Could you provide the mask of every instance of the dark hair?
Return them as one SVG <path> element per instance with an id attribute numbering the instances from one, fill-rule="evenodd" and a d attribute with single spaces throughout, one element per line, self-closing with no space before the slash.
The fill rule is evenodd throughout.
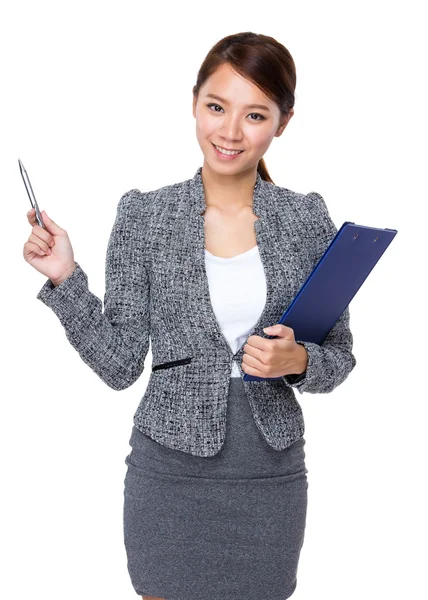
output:
<path id="1" fill-rule="evenodd" d="M 262 90 L 268 98 L 274 101 L 279 107 L 282 116 L 286 116 L 294 105 L 295 100 L 296 72 L 294 61 L 289 51 L 272 37 L 250 32 L 243 32 L 224 37 L 213 46 L 205 58 L 199 70 L 196 83 L 193 89 L 193 96 L 197 97 L 202 86 L 211 75 L 223 64 L 228 63 L 237 73 L 250 80 Z M 274 184 L 269 174 L 263 158 L 258 163 L 257 169 L 262 179 Z"/>

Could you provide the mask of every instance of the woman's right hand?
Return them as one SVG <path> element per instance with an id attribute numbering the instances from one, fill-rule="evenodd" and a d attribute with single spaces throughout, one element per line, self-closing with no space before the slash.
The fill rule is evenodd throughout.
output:
<path id="1" fill-rule="evenodd" d="M 75 263 L 73 250 L 67 232 L 56 224 L 53 220 L 48 217 L 43 209 L 42 214 L 43 221 L 45 228 L 40 227 L 36 219 L 35 208 L 32 208 L 27 214 L 27 218 L 32 227 L 32 231 L 28 239 L 23 248 L 23 255 L 25 260 L 39 272 L 51 279 L 54 285 L 58 285 L 72 274 L 75 268 Z"/>

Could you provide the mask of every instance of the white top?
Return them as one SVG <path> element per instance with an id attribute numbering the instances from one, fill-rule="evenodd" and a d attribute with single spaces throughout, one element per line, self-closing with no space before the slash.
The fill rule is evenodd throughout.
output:
<path id="1" fill-rule="evenodd" d="M 264 269 L 259 254 L 258 245 L 247 251 L 232 257 L 227 258 L 215 256 L 205 249 L 205 264 L 209 285 L 211 302 L 213 310 L 222 332 L 234 353 L 238 351 L 246 339 L 251 330 L 258 320 L 266 303 L 266 283 Z M 233 361 L 231 377 L 242 377 L 235 360 Z"/>

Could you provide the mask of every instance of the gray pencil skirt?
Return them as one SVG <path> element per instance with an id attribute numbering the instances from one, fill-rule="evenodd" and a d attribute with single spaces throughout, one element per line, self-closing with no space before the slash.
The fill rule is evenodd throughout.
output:
<path id="1" fill-rule="evenodd" d="M 126 458 L 127 470 L 124 483 L 124 537 L 128 570 L 134 590 L 140 596 L 149 595 L 172 600 L 236 600 L 253 599 L 286 600 L 296 590 L 298 564 L 305 533 L 308 485 L 303 436 L 285 450 L 278 451 L 269 446 L 256 426 L 241 377 L 230 379 L 227 414 L 227 429 L 225 442 L 217 456 L 199 457 L 163 446 L 133 426 L 130 442 L 131 452 Z"/>

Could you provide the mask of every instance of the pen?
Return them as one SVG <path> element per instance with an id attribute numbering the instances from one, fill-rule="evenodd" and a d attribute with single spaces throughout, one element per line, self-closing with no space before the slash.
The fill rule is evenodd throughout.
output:
<path id="1" fill-rule="evenodd" d="M 20 159 L 18 158 L 19 167 L 30 201 L 32 207 L 35 208 L 37 221 L 40 227 L 45 228 L 39 208 L 32 188 L 31 183 L 28 177 L 28 175 L 24 166 Z"/>

